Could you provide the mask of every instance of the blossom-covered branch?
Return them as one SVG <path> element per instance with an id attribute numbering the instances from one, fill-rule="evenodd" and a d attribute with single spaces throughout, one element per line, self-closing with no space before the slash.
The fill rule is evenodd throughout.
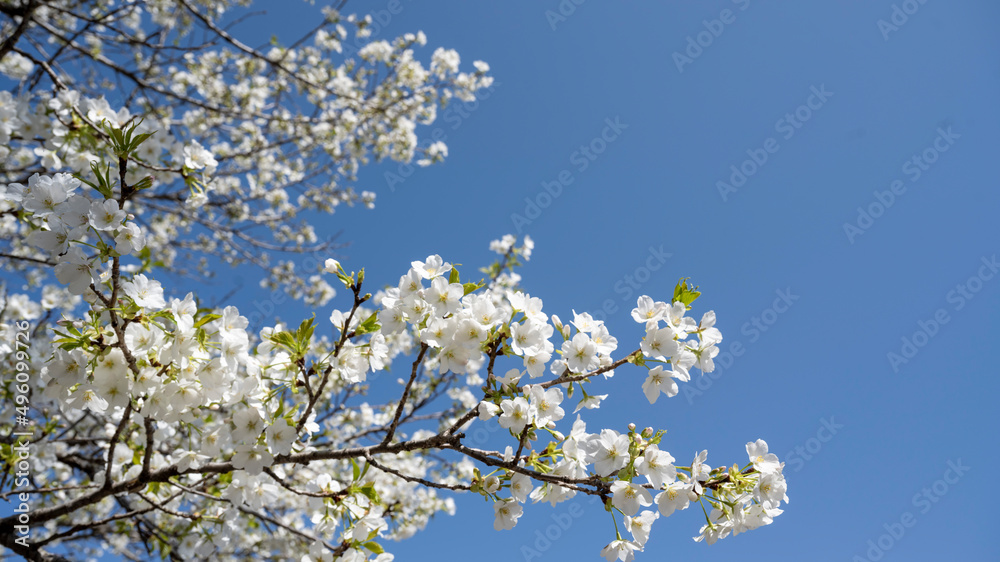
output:
<path id="1" fill-rule="evenodd" d="M 557 504 L 582 493 L 599 497 L 616 522 L 602 555 L 627 561 L 644 548 L 655 521 L 699 502 L 705 520 L 695 540 L 714 541 L 771 523 L 787 499 L 782 464 L 761 439 L 746 443 L 747 463 L 711 467 L 703 450 L 685 467 L 662 447 L 663 428 L 589 427 L 586 416 L 614 391 L 640 393 L 651 403 L 675 394 L 697 371 L 712 372 L 722 337 L 713 311 L 690 317 L 698 291 L 683 278 L 665 301 L 642 295 L 631 313 L 644 334 L 623 349 L 604 323 L 576 311 L 566 323 L 521 289 L 517 267 L 532 257 L 533 241 L 508 235 L 489 244 L 497 260 L 474 274 L 433 255 L 401 267 L 397 284 L 373 291 L 364 269 L 348 272 L 336 258 L 298 275 L 292 262 L 273 263 L 267 252 L 315 249 L 321 244 L 299 214 L 306 210 L 332 211 L 339 202 L 372 201 L 347 185 L 370 158 L 430 164 L 448 153 L 440 142 L 421 147 L 415 131 L 451 99 L 470 100 L 492 81 L 483 62 L 462 73 L 458 53 L 438 48 L 426 64 L 417 61 L 424 34 L 407 34 L 392 41 L 370 37 L 370 21 L 326 9 L 323 22 L 290 46 L 253 47 L 238 36 L 233 5 L 199 0 L 163 0 L 141 3 L 28 0 L 1 5 L 0 72 L 19 81 L 0 95 L 0 228 L 5 246 L 0 255 L 27 283 L 23 294 L 0 288 L 0 332 L 32 333 L 30 350 L 0 339 L 4 372 L 20 373 L 2 386 L 1 428 L 12 435 L 16 423 L 34 428 L 31 440 L 4 449 L 6 471 L 0 478 L 0 498 L 32 498 L 30 542 L 18 513 L 0 519 L 0 544 L 32 561 L 98 557 L 105 552 L 186 559 L 391 560 L 386 541 L 404 539 L 423 529 L 436 513 L 454 513 L 453 493 L 476 493 L 492 503 L 495 530 L 511 529 L 529 504 Z M 294 326 L 267 319 L 257 327 L 225 296 L 217 307 L 163 282 L 175 273 L 210 272 L 207 256 L 261 265 L 318 313 Z M 101 95 L 115 80 L 128 87 L 117 108 Z M 349 295 L 341 308 L 328 308 L 337 284 Z M 69 75 L 63 67 L 68 61 L 88 70 Z M 345 52 L 348 38 L 365 43 L 355 52 Z M 394 363 L 403 367 L 398 381 L 387 377 Z"/>
<path id="2" fill-rule="evenodd" d="M 0 182 L 26 182 L 32 174 L 65 171 L 90 174 L 90 164 L 101 159 L 120 171 L 117 158 L 107 152 L 100 122 L 122 127 L 140 120 L 139 131 L 153 133 L 131 157 L 127 180 L 131 185 L 149 176 L 153 187 L 138 193 L 129 206 L 148 231 L 143 265 L 208 275 L 215 273 L 205 257 L 214 255 L 231 264 L 249 262 L 266 269 L 271 288 L 281 288 L 313 304 L 325 304 L 335 293 L 314 270 L 297 284 L 287 252 L 333 252 L 332 242 L 320 240 L 312 226 L 298 215 L 313 210 L 331 214 L 340 203 L 374 205 L 375 193 L 352 188 L 358 168 L 373 158 L 428 165 L 443 159 L 448 149 L 442 142 L 420 143 L 416 127 L 431 124 L 449 100 L 470 101 L 492 82 L 486 63 L 476 62 L 474 72 L 461 72 L 459 54 L 439 47 L 426 64 L 418 56 L 428 39 L 420 32 L 388 40 L 371 37 L 371 20 L 325 8 L 322 23 L 287 47 L 252 48 L 226 28 L 239 22 L 239 6 L 229 2 L 166 1 L 131 3 L 61 0 L 6 8 L 4 27 L 12 29 L 0 57 L 0 73 L 21 81 L 13 94 L 0 91 Z M 22 268 L 40 255 L 16 222 L 3 223 L 6 254 L 19 257 L 11 265 Z M 116 89 L 124 107 L 114 107 L 105 96 Z M 72 61 L 74 74 L 59 69 L 62 60 Z"/>

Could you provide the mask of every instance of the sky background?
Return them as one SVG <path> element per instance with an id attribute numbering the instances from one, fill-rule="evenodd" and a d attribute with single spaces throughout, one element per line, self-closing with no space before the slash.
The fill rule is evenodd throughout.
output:
<path id="1" fill-rule="evenodd" d="M 548 314 L 601 311 L 622 352 L 635 348 L 642 332 L 628 315 L 639 293 L 668 301 L 677 278 L 688 277 L 703 291 L 691 314 L 716 310 L 724 351 L 740 350 L 692 390 L 650 405 L 640 392 L 645 370 L 621 368 L 615 378 L 595 385 L 612 396 L 590 417 L 590 429 L 634 423 L 669 430 L 663 444 L 683 464 L 707 447 L 711 466 L 746 462 L 745 443 L 762 437 L 786 464 L 790 503 L 773 525 L 707 546 L 691 540 L 705 520 L 697 507 L 657 521 L 641 559 L 754 560 L 994 560 L 1000 558 L 996 509 L 980 484 L 1000 458 L 995 446 L 1000 277 L 982 265 L 1000 253 L 996 156 L 1000 133 L 1000 5 L 985 1 L 871 2 L 714 1 L 657 3 L 619 2 L 402 2 L 402 12 L 390 15 L 387 2 L 349 2 L 345 11 L 381 12 L 378 38 L 423 30 L 429 38 L 424 61 L 437 45 L 459 50 L 465 69 L 476 59 L 488 62 L 497 81 L 487 100 L 445 110 L 421 136 L 442 128 L 450 153 L 446 164 L 418 170 L 390 187 L 384 174 L 401 172 L 394 163 L 364 168 L 355 188 L 378 192 L 376 210 L 343 209 L 327 220 L 324 233 L 343 231 L 342 261 L 348 270 L 364 267 L 374 286 L 395 282 L 410 262 L 436 253 L 468 270 L 489 263 L 488 242 L 507 233 L 529 234 L 537 244 L 531 262 L 520 270 L 525 290 L 543 299 Z M 471 494 L 457 497 L 458 515 L 441 517 L 412 539 L 388 547 L 400 560 L 435 560 L 473 554 L 478 560 L 591 559 L 615 536 L 609 514 L 585 497 L 558 506 L 530 505 L 513 531 L 494 532 L 492 507 Z M 241 37 L 272 34 L 290 41 L 311 24 L 315 6 L 272 1 L 268 16 L 246 22 Z M 540 193 L 565 170 L 572 181 L 551 201 Z M 745 168 L 745 184 L 722 194 L 717 182 L 731 184 L 732 166 Z M 612 142 L 598 142 L 609 120 L 626 125 Z M 597 153 L 584 170 L 578 150 L 590 144 Z M 744 161 L 767 146 L 767 161 L 753 167 Z M 908 360 L 893 365 L 890 352 Z"/>
<path id="2" fill-rule="evenodd" d="M 789 1 L 613 2 L 401 2 L 402 12 L 390 15 L 387 1 L 350 1 L 344 11 L 381 12 L 380 38 L 422 30 L 429 36 L 424 61 L 437 46 L 457 49 L 467 70 L 474 59 L 488 62 L 497 81 L 487 100 L 446 109 L 420 136 L 442 128 L 450 151 L 446 163 L 417 171 L 390 187 L 384 174 L 400 172 L 394 163 L 365 167 L 354 187 L 377 192 L 376 209 L 342 208 L 319 227 L 321 234 L 342 233 L 341 261 L 349 271 L 365 267 L 372 287 L 395 283 L 411 262 L 436 253 L 468 272 L 492 260 L 487 243 L 507 233 L 529 234 L 537 244 L 531 262 L 521 269 L 523 289 L 544 300 L 546 312 L 571 319 L 573 309 L 601 315 L 624 352 L 636 348 L 643 331 L 628 315 L 639 293 L 668 301 L 679 277 L 690 277 L 703 293 L 691 312 L 696 318 L 713 309 L 724 337 L 717 371 L 651 406 L 641 393 L 644 369 L 624 369 L 594 388 L 611 394 L 599 411 L 588 411 L 590 430 L 634 424 L 668 429 L 662 446 L 686 466 L 696 451 L 708 449 L 710 466 L 746 462 L 745 443 L 762 437 L 786 464 L 789 504 L 772 525 L 709 546 L 691 541 L 705 520 L 697 506 L 656 522 L 641 560 L 997 560 L 997 510 L 983 482 L 1000 458 L 996 449 L 1000 275 L 984 265 L 1000 254 L 996 157 L 1000 142 L 1000 3 L 973 0 L 798 2 Z M 387 547 L 400 560 L 435 560 L 474 556 L 478 560 L 592 559 L 615 536 L 609 514 L 585 497 L 557 506 L 529 505 L 513 531 L 493 531 L 493 507 L 470 494 L 456 496 L 458 515 L 440 517 L 416 537 Z M 287 43 L 314 24 L 320 6 L 275 0 L 254 5 L 268 11 L 234 29 L 238 37 L 258 45 L 274 34 Z M 540 194 L 562 171 L 571 182 L 552 200 Z M 721 192 L 718 182 L 732 183 L 733 166 L 748 176 L 738 190 Z M 598 141 L 610 121 L 621 124 L 613 142 Z M 592 144 L 599 153 L 582 169 L 579 150 Z M 344 290 L 330 306 L 348 306 Z M 894 365 L 888 354 L 912 356 Z M 912 158 L 935 160 L 921 168 Z M 537 216 L 525 200 L 542 205 Z"/>

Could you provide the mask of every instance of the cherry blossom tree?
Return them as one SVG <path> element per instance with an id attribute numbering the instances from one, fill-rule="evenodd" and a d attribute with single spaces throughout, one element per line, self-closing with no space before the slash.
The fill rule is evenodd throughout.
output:
<path id="1" fill-rule="evenodd" d="M 422 32 L 387 40 L 372 37 L 372 20 L 325 7 L 315 27 L 293 43 L 252 46 L 234 32 L 248 2 L 150 1 L 0 1 L 0 69 L 12 86 L 0 94 L 0 255 L 9 279 L 19 278 L 29 290 L 0 292 L 3 370 L 1 427 L 8 440 L 0 491 L 13 513 L 0 519 L 0 544 L 30 560 L 86 559 L 108 551 L 130 560 L 392 560 L 387 544 L 421 531 L 436 513 L 454 511 L 454 493 L 479 494 L 492 503 L 496 530 L 512 529 L 528 504 L 563 502 L 579 494 L 597 495 L 614 518 L 608 541 L 594 546 L 609 560 L 629 560 L 644 547 L 656 520 L 699 503 L 705 519 L 696 539 L 711 542 L 771 523 L 787 498 L 782 464 L 761 439 L 746 444 L 747 462 L 712 468 L 704 450 L 686 465 L 661 448 L 662 428 L 588 428 L 585 413 L 601 406 L 606 387 L 644 395 L 650 403 L 673 395 L 699 371 L 710 372 L 722 338 L 712 311 L 689 317 L 699 291 L 683 279 L 666 301 L 640 296 L 631 315 L 646 331 L 641 341 L 623 348 L 602 322 L 576 312 L 568 323 L 543 311 L 542 300 L 522 292 L 516 268 L 531 257 L 533 242 L 508 235 L 489 244 L 498 259 L 475 273 L 460 270 L 437 255 L 401 266 L 398 285 L 372 291 L 363 270 L 348 272 L 332 257 L 311 271 L 297 271 L 292 255 L 329 249 L 301 215 L 308 211 L 332 213 L 340 203 L 374 205 L 375 194 L 351 188 L 361 165 L 384 159 L 430 166 L 448 155 L 443 142 L 419 142 L 416 125 L 429 124 L 452 99 L 471 100 L 492 82 L 487 64 L 476 61 L 467 72 L 452 49 L 428 50 Z M 188 292 L 185 283 L 239 262 L 259 265 L 264 284 L 304 301 L 316 314 L 294 326 L 268 321 L 256 331 L 235 302 L 211 306 Z M 476 424 L 497 430 L 496 449 L 467 437 Z M 607 380 L 625 369 L 646 372 L 644 384 Z M 403 374 L 397 381 L 383 376 L 392 365 Z"/>

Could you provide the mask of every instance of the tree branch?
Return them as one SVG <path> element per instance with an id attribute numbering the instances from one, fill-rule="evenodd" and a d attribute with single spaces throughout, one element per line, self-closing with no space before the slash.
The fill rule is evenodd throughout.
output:
<path id="1" fill-rule="evenodd" d="M 395 412 L 394 417 L 381 444 L 383 445 L 390 443 L 392 439 L 409 395 L 410 390 L 417 376 L 419 366 L 422 362 L 428 347 L 427 343 L 422 343 L 417 357 L 413 363 L 410 377 L 405 387 Z"/>
<path id="2" fill-rule="evenodd" d="M 21 20 L 10 36 L 0 45 L 0 60 L 2 60 L 13 48 L 31 22 L 31 18 L 40 0 L 29 0 L 24 6 L 16 8 L 5 6 L 3 10 L 4 13 L 13 17 L 21 16 Z"/>

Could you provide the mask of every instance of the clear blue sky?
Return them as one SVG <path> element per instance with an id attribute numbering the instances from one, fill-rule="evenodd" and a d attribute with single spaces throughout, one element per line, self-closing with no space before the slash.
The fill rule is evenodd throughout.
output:
<path id="1" fill-rule="evenodd" d="M 669 429 L 663 446 L 686 465 L 696 450 L 709 449 L 709 465 L 745 463 L 744 443 L 762 437 L 785 462 L 791 503 L 773 525 L 708 546 L 691 541 L 705 519 L 696 508 L 657 521 L 642 559 L 874 561 L 880 539 L 886 560 L 998 560 L 997 511 L 982 483 L 1000 459 L 995 445 L 1000 274 L 983 265 L 999 254 L 997 150 L 1000 146 L 1000 4 L 968 0 L 901 1 L 893 30 L 893 2 L 710 1 L 682 3 L 584 2 L 552 28 L 545 11 L 559 12 L 559 1 L 418 3 L 402 0 L 403 10 L 382 27 L 381 38 L 423 29 L 429 40 L 425 59 L 436 45 L 456 48 L 467 68 L 476 58 L 489 62 L 498 83 L 490 96 L 464 115 L 446 113 L 422 134 L 442 127 L 451 152 L 446 164 L 418 170 L 390 191 L 383 176 L 393 165 L 366 167 L 355 187 L 378 192 L 376 210 L 342 209 L 322 228 L 351 242 L 341 259 L 348 270 L 365 267 L 374 284 L 394 283 L 410 261 L 435 253 L 468 268 L 486 263 L 488 241 L 515 230 L 514 218 L 565 170 L 572 182 L 522 230 L 537 242 L 533 260 L 521 270 L 524 289 L 544 300 L 547 313 L 596 312 L 610 300 L 607 324 L 625 348 L 641 336 L 628 314 L 640 292 L 665 300 L 679 277 L 688 276 L 704 291 L 693 313 L 715 309 L 727 352 L 736 341 L 743 353 L 698 392 L 648 404 L 640 391 L 644 371 L 623 369 L 604 386 L 611 395 L 589 426 L 639 424 Z M 441 518 L 413 539 L 387 546 L 402 561 L 474 556 L 479 560 L 522 560 L 556 518 L 572 520 L 543 558 L 591 560 L 615 536 L 608 515 L 596 504 L 530 505 L 514 531 L 494 532 L 492 508 L 477 496 L 458 496 L 459 515 Z M 244 40 L 275 34 L 288 41 L 313 23 L 316 6 L 273 1 L 267 15 L 236 28 Z M 745 184 L 723 197 L 717 182 L 732 184 L 733 167 L 745 169 Z M 347 11 L 385 10 L 386 1 L 348 2 Z M 623 124 L 612 142 L 598 142 L 609 120 Z M 592 160 L 577 152 L 584 144 L 603 151 Z M 702 47 L 678 60 L 701 33 Z M 627 298 L 629 278 L 641 287 Z M 970 467 L 959 476 L 948 463 Z"/>
<path id="2" fill-rule="evenodd" d="M 841 560 L 877 558 L 868 541 L 888 547 L 884 560 L 998 559 L 997 512 L 979 484 L 1000 459 L 995 444 L 1000 278 L 981 266 L 1000 251 L 996 157 L 1000 127 L 1000 5 L 982 1 L 901 2 L 893 23 L 893 2 L 746 2 L 648 3 L 587 1 L 552 28 L 544 12 L 558 12 L 558 1 L 419 4 L 405 0 L 380 37 L 423 29 L 431 45 L 456 48 L 467 65 L 477 58 L 489 62 L 498 83 L 491 96 L 460 119 L 457 112 L 424 131 L 443 127 L 451 153 L 445 165 L 419 170 L 390 192 L 382 175 L 394 165 L 365 169 L 357 188 L 378 191 L 377 210 L 337 212 L 329 230 L 344 229 L 347 269 L 367 266 L 370 279 L 393 283 L 409 261 L 437 252 L 452 262 L 481 265 L 489 240 L 516 229 L 511 214 L 525 215 L 525 206 L 564 170 L 573 181 L 523 230 L 536 240 L 535 256 L 523 272 L 525 289 L 544 300 L 546 312 L 596 311 L 611 300 L 607 323 L 620 342 L 638 341 L 626 276 L 644 280 L 639 291 L 666 300 L 677 278 L 688 275 L 704 291 L 693 312 L 716 310 L 727 350 L 738 341 L 744 353 L 700 394 L 649 403 L 641 395 L 642 372 L 623 370 L 605 386 L 612 395 L 593 423 L 666 427 L 665 446 L 686 465 L 695 451 L 708 447 L 710 465 L 745 461 L 744 443 L 762 437 L 785 462 L 791 503 L 773 525 L 708 546 L 690 541 L 704 520 L 698 509 L 658 520 L 642 559 Z M 593 559 L 614 533 L 600 505 L 530 506 L 514 531 L 494 532 L 490 506 L 473 496 L 458 499 L 459 515 L 433 523 L 425 533 L 391 548 L 403 560 L 440 559 L 442 546 L 486 561 L 521 559 L 559 515 L 580 513 L 544 557 Z M 607 118 L 628 125 L 584 170 L 578 150 L 604 133 Z M 294 15 L 266 21 L 280 37 L 306 25 L 309 6 L 294 4 Z M 679 66 L 675 57 L 722 15 L 721 33 Z M 723 197 L 716 182 L 731 184 L 732 165 L 752 172 L 743 186 Z M 652 247 L 672 255 L 648 277 L 643 271 Z M 384 10 L 386 2 L 349 2 L 349 10 Z M 904 357 L 904 337 L 923 345 Z M 959 461 L 970 469 L 960 476 L 947 470 Z M 790 306 L 778 300 L 777 291 L 791 291 Z M 753 171 L 747 150 L 765 162 Z M 937 315 L 948 320 L 935 331 L 929 322 Z M 844 426 L 829 434 L 823 421 Z M 893 366 L 889 352 L 908 360 Z M 922 321 L 932 336 L 916 335 Z"/>

